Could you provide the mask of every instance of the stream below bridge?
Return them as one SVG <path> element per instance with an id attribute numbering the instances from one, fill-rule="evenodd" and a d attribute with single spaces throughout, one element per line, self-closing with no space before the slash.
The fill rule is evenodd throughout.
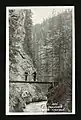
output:
<path id="1" fill-rule="evenodd" d="M 26 109 L 25 107 L 24 112 L 47 112 L 47 106 L 46 105 L 47 101 L 42 101 L 40 102 L 34 102 L 27 105 L 26 104 Z"/>

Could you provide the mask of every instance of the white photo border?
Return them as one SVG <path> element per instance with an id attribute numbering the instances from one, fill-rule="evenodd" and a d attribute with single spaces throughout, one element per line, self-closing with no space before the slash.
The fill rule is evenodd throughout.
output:
<path id="1" fill-rule="evenodd" d="M 9 115 L 60 115 L 67 114 L 67 115 L 71 114 L 75 114 L 75 15 L 74 6 L 22 6 L 24 7 L 20 6 L 16 7 L 10 6 L 12 7 L 6 7 L 6 103 L 5 108 L 6 106 L 6 113 L 4 114 Z M 71 113 L 67 112 L 58 112 L 52 113 L 54 112 L 47 113 L 43 113 L 39 112 L 35 113 L 19 112 L 16 112 L 12 113 L 14 112 L 9 112 L 9 9 L 24 9 L 39 8 L 48 8 L 46 7 L 51 8 L 72 8 L 72 111 Z"/>

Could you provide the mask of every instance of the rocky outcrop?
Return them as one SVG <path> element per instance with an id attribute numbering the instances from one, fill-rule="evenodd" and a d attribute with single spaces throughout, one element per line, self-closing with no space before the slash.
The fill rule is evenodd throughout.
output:
<path id="1" fill-rule="evenodd" d="M 25 76 L 24 73 L 27 72 L 28 72 L 28 81 L 32 81 L 33 80 L 32 75 L 33 71 L 37 70 L 34 67 L 33 62 L 29 55 L 25 53 L 24 48 L 24 39 L 26 34 L 25 34 L 26 32 L 24 26 L 26 11 L 27 10 L 16 9 L 14 10 L 10 10 L 9 13 L 9 60 L 10 58 L 9 63 L 9 80 L 18 81 L 22 80 L 21 81 L 25 80 Z M 25 106 L 27 104 L 33 101 L 38 101 L 43 99 L 46 100 L 46 98 L 43 94 L 41 90 L 38 86 L 34 85 L 17 83 L 13 84 L 14 83 L 10 83 L 9 88 L 9 109 L 10 107 L 9 111 L 15 111 L 13 112 L 23 111 L 23 109 Z M 38 90 L 39 88 L 39 92 Z"/>
<path id="2" fill-rule="evenodd" d="M 9 72 L 12 73 L 11 76 L 10 74 L 11 79 L 18 80 L 22 80 L 26 79 L 24 77 L 24 72 L 26 72 L 26 70 L 29 74 L 28 80 L 31 79 L 30 77 L 33 71 L 35 70 L 33 66 L 31 58 L 25 53 L 23 47 L 25 35 L 24 23 L 25 17 L 25 11 L 23 10 L 14 10 L 14 11 L 10 19 L 11 21 L 12 23 L 9 24 L 12 25 L 13 25 L 13 22 L 12 21 L 16 21 L 14 23 L 13 29 L 14 27 L 14 32 L 11 32 L 10 30 L 10 35 L 13 36 L 12 42 L 14 51 L 15 51 L 15 52 L 14 56 L 16 61 L 13 65 L 13 60 L 11 63 L 17 70 L 17 72 L 14 72 L 14 76 L 13 77 L 13 73 L 12 71 Z M 11 42 L 11 37 L 10 40 Z M 13 26 L 9 26 L 11 27 Z"/>

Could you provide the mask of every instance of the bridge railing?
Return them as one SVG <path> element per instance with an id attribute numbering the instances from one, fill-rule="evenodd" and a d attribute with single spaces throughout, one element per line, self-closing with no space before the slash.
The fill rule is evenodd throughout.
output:
<path id="1" fill-rule="evenodd" d="M 53 81 L 33 81 L 35 80 L 31 81 L 24 80 L 22 81 L 9 81 L 9 83 L 26 83 L 35 84 L 33 83 L 42 84 L 51 84 L 55 82 Z M 49 78 L 54 76 L 39 76 L 42 77 L 48 77 Z"/>
<path id="2" fill-rule="evenodd" d="M 52 84 L 54 82 L 42 82 L 34 81 L 36 82 L 32 81 L 9 81 L 9 83 L 28 83 L 33 84 L 31 83 L 43 84 Z"/>

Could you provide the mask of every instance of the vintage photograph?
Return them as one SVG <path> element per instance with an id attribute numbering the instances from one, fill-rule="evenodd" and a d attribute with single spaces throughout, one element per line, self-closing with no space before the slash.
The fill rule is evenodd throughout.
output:
<path id="1" fill-rule="evenodd" d="M 5 115 L 40 115 L 71 114 L 75 114 L 75 25 L 74 6 L 24 6 L 15 7 L 11 6 L 13 7 L 6 7 L 6 111 Z"/>

